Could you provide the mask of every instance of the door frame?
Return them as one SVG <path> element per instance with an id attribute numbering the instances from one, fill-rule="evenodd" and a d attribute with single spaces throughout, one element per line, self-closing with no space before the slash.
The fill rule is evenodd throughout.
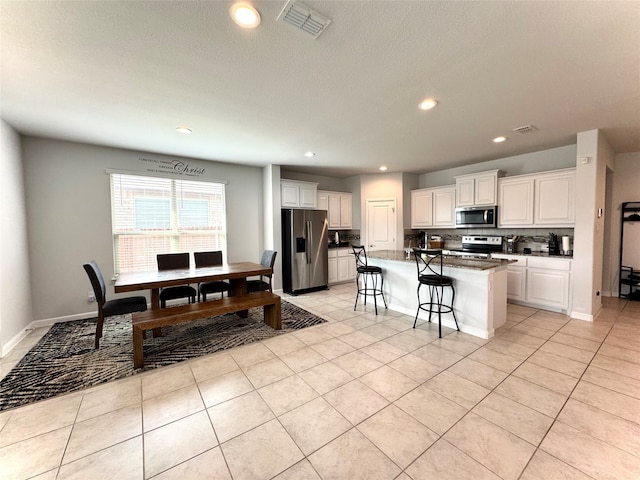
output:
<path id="1" fill-rule="evenodd" d="M 364 238 L 364 242 L 362 243 L 368 250 L 369 240 L 368 236 L 369 234 L 369 226 L 370 222 L 369 215 L 369 207 L 373 204 L 379 202 L 392 202 L 393 206 L 394 228 L 393 235 L 394 233 L 395 242 L 394 249 L 397 249 L 398 237 L 398 218 L 397 199 L 394 197 L 385 197 L 381 198 L 367 198 L 365 201 L 365 221 L 364 236 L 361 231 L 361 237 Z"/>

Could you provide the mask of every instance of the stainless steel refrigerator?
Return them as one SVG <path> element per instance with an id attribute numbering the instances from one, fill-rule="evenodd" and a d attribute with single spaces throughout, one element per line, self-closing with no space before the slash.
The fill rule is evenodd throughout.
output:
<path id="1" fill-rule="evenodd" d="M 283 273 L 283 290 L 288 293 L 296 294 L 316 290 L 326 289 L 328 281 L 328 231 L 327 212 L 323 210 L 291 209 L 282 209 L 282 229 L 283 257 L 282 261 Z"/>

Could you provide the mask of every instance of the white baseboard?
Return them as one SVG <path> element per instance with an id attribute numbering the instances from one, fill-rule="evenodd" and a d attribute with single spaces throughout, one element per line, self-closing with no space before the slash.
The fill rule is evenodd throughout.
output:
<path id="1" fill-rule="evenodd" d="M 33 321 L 26 327 L 17 334 L 4 345 L 2 347 L 0 354 L 0 358 L 4 357 L 10 353 L 31 331 L 37 328 L 46 327 L 58 323 L 89 318 L 97 317 L 97 311 L 84 313 L 38 320 Z"/>
<path id="2" fill-rule="evenodd" d="M 25 328 L 8 341 L 6 344 L 2 345 L 2 348 L 0 352 L 0 358 L 3 358 L 11 352 L 28 334 L 28 328 Z"/>
<path id="3" fill-rule="evenodd" d="M 581 320 L 586 321 L 593 322 L 594 318 L 595 318 L 594 315 L 584 313 L 576 312 L 571 312 L 570 317 L 572 319 Z"/>
<path id="4" fill-rule="evenodd" d="M 52 325 L 58 323 L 77 320 L 97 317 L 98 313 L 97 311 L 92 311 L 94 312 L 89 312 L 58 317 L 55 317 L 47 319 L 35 320 L 29 325 L 28 329 L 32 329 L 39 328 Z"/>

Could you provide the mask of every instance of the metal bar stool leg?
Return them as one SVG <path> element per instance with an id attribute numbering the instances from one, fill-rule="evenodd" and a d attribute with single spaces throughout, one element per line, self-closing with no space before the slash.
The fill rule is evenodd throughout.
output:
<path id="1" fill-rule="evenodd" d="M 354 307 L 354 311 L 356 310 L 359 296 L 360 294 L 360 273 L 357 273 L 356 277 L 356 281 L 357 293 L 355 302 Z"/>

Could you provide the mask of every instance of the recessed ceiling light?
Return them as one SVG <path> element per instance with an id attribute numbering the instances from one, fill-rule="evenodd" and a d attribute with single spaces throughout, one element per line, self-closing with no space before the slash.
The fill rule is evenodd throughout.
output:
<path id="1" fill-rule="evenodd" d="M 494 144 L 495 143 L 501 143 L 507 140 L 507 137 L 503 136 L 499 136 L 493 139 Z"/>
<path id="2" fill-rule="evenodd" d="M 309 151 L 304 154 L 305 157 L 310 158 L 314 157 L 316 154 L 313 152 L 312 152 Z"/>
<path id="3" fill-rule="evenodd" d="M 379 170 L 385 172 L 383 171 L 387 171 L 388 167 L 383 165 L 384 166 L 379 167 Z"/>
<path id="4" fill-rule="evenodd" d="M 192 133 L 192 130 L 187 127 L 183 126 L 180 126 L 176 127 L 176 132 L 180 133 L 181 134 L 188 135 Z"/>
<path id="5" fill-rule="evenodd" d="M 430 98 L 424 100 L 419 104 L 419 108 L 423 110 L 429 110 L 434 108 L 438 103 L 436 100 Z"/>
<path id="6" fill-rule="evenodd" d="M 255 28 L 260 24 L 261 18 L 259 13 L 253 6 L 248 3 L 239 2 L 232 5 L 230 9 L 230 14 L 235 23 L 244 28 Z"/>

